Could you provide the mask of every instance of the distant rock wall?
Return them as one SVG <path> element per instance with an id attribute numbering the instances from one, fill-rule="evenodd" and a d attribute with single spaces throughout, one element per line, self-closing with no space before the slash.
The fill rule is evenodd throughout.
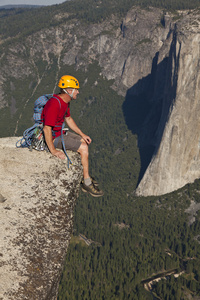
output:
<path id="1" fill-rule="evenodd" d="M 62 271 L 63 264 L 69 242 L 73 224 L 73 211 L 78 195 L 80 182 L 82 174 L 82 170 L 78 154 L 70 152 L 68 154 L 75 165 L 68 170 L 67 165 L 67 161 L 62 161 L 45 152 L 30 151 L 26 148 L 16 148 L 15 143 L 20 138 L 12 137 L 0 139 L 0 246 L 0 299 L 5 300 L 18 300 L 22 299 L 33 300 L 40 300 L 44 299 L 55 300 L 57 293 L 60 275 Z"/>
<path id="2" fill-rule="evenodd" d="M 162 106 L 160 121 L 154 136 L 155 142 L 155 151 L 151 161 L 136 191 L 137 194 L 146 196 L 151 195 L 159 195 L 168 193 L 178 189 L 188 183 L 192 183 L 195 179 L 200 177 L 200 122 L 199 118 L 200 110 L 200 20 L 197 16 L 191 14 L 186 17 L 179 23 L 172 33 L 172 38 L 166 68 L 167 76 L 164 84 Z"/>

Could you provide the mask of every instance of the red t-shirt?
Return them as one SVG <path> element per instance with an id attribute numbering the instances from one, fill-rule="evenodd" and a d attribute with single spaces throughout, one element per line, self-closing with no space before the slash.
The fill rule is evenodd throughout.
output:
<path id="1" fill-rule="evenodd" d="M 64 119 L 65 117 L 69 117 L 70 115 L 70 110 L 69 103 L 65 103 L 58 95 L 54 94 L 52 98 L 48 100 L 48 101 L 44 107 L 43 111 L 42 112 L 41 119 L 43 120 L 43 124 L 49 126 L 51 126 L 53 131 L 53 137 L 57 137 L 61 135 L 62 123 L 63 125 Z"/>

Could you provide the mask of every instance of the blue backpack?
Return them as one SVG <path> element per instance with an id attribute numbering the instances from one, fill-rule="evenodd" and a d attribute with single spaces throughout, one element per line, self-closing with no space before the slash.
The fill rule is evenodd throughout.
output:
<path id="1" fill-rule="evenodd" d="M 53 97 L 53 94 L 46 94 L 42 96 L 41 96 L 35 101 L 34 106 L 34 111 L 33 118 L 35 122 L 33 126 L 29 128 L 24 131 L 22 139 L 18 140 L 16 144 L 17 149 L 18 148 L 23 147 L 21 148 L 27 147 L 31 150 L 34 149 L 40 151 L 47 150 L 48 152 L 48 148 L 46 144 L 43 132 L 43 123 L 41 117 L 44 106 L 45 106 L 49 99 Z M 64 152 L 67 157 L 68 161 L 68 168 L 69 166 L 69 161 L 72 165 L 72 163 L 67 154 L 64 142 L 63 135 L 64 121 L 63 124 L 61 131 L 61 136 L 63 148 Z M 56 98 L 61 106 L 60 100 L 56 97 L 54 96 L 55 100 Z"/>
<path id="2" fill-rule="evenodd" d="M 16 147 L 31 147 L 32 142 L 32 138 L 35 130 L 38 126 L 40 127 L 42 123 L 41 117 L 42 111 L 44 107 L 48 101 L 53 95 L 51 94 L 48 94 L 41 96 L 35 101 L 34 106 L 34 111 L 33 118 L 35 122 L 35 124 L 31 127 L 25 130 L 23 134 L 23 138 L 19 140 L 16 144 Z M 20 146 L 19 144 L 20 142 Z"/>
<path id="3" fill-rule="evenodd" d="M 34 110 L 33 119 L 34 119 L 36 124 L 40 124 L 42 123 L 41 116 L 44 106 L 45 106 L 49 99 L 53 97 L 53 94 L 48 94 L 41 96 L 35 101 L 34 106 Z M 60 102 L 58 98 L 56 98 L 59 102 L 60 106 L 61 106 Z"/>

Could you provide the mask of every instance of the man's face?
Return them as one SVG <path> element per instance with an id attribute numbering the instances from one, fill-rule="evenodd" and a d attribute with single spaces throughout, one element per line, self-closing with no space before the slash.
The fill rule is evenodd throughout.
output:
<path id="1" fill-rule="evenodd" d="M 72 94 L 72 91 L 73 93 L 73 98 L 71 99 L 75 99 L 73 100 L 77 99 L 77 95 L 79 94 L 79 90 L 78 89 L 68 89 L 66 90 L 70 93 L 68 94 Z M 74 90 L 74 93 L 73 91 Z"/>

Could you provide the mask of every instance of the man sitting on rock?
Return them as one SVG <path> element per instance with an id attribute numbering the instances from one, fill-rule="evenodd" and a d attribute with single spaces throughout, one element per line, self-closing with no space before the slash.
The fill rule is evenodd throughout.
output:
<path id="1" fill-rule="evenodd" d="M 79 83 L 77 79 L 69 75 L 65 75 L 61 77 L 58 85 L 60 88 L 60 94 L 54 94 L 52 98 L 48 101 L 44 108 L 42 112 L 42 118 L 44 126 L 44 132 L 45 140 L 51 154 L 61 159 L 65 159 L 66 157 L 64 153 L 57 149 L 62 149 L 61 131 L 63 122 L 66 121 L 67 125 L 76 133 L 69 132 L 65 135 L 63 135 L 65 146 L 67 150 L 77 151 L 81 156 L 81 160 L 83 168 L 83 180 L 81 183 L 82 191 L 90 193 L 93 197 L 98 197 L 103 195 L 102 191 L 98 189 L 96 181 L 89 174 L 89 168 L 88 155 L 89 157 L 88 145 L 92 142 L 91 138 L 82 132 L 76 124 L 70 114 L 70 101 L 77 99 L 77 95 L 79 94 Z"/>

